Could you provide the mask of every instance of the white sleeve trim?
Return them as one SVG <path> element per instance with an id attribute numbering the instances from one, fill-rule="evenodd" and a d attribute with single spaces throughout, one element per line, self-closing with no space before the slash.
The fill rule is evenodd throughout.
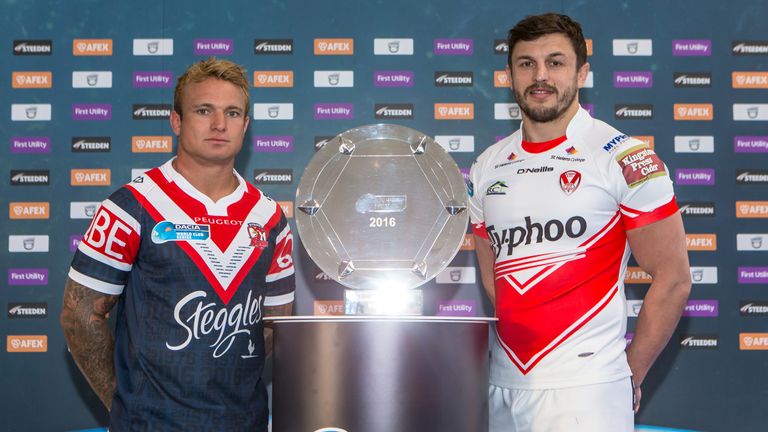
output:
<path id="1" fill-rule="evenodd" d="M 105 282 L 85 275 L 71 268 L 68 274 L 69 278 L 78 283 L 91 289 L 105 294 L 114 295 L 121 295 L 124 289 L 124 285 L 118 285 Z"/>
<path id="2" fill-rule="evenodd" d="M 82 241 L 77 249 L 84 254 L 95 260 L 118 270 L 125 271 L 130 271 L 132 268 L 132 264 L 127 264 L 117 260 L 110 258 L 91 248 L 86 241 Z"/>
<path id="3" fill-rule="evenodd" d="M 270 274 L 265 277 L 265 281 L 268 282 L 273 282 L 275 281 L 291 275 L 294 274 L 294 268 L 293 266 L 289 267 L 289 268 L 274 274 Z"/>
<path id="4" fill-rule="evenodd" d="M 284 305 L 289 303 L 294 302 L 295 292 L 293 291 L 287 294 L 276 296 L 269 296 L 265 297 L 264 304 L 265 307 L 272 306 L 279 306 Z"/>

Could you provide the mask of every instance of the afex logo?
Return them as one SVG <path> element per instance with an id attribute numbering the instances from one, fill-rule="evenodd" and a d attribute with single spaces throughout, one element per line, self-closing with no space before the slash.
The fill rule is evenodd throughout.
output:
<path id="1" fill-rule="evenodd" d="M 73 56 L 111 56 L 113 52 L 113 43 L 112 39 L 73 39 Z"/>
<path id="2" fill-rule="evenodd" d="M 71 186 L 109 186 L 111 183 L 111 173 L 110 169 L 71 169 Z"/>
<path id="3" fill-rule="evenodd" d="M 470 103 L 434 103 L 434 118 L 437 120 L 474 120 L 474 104 Z"/>
<path id="4" fill-rule="evenodd" d="M 674 104 L 674 120 L 685 120 L 708 121 L 713 119 L 713 104 Z"/>
<path id="5" fill-rule="evenodd" d="M 768 350 L 768 333 L 739 333 L 739 346 L 740 350 Z"/>
<path id="6" fill-rule="evenodd" d="M 289 70 L 290 71 L 254 71 L 253 76 L 253 86 L 257 88 L 264 87 L 294 87 L 294 72 Z"/>
<path id="7" fill-rule="evenodd" d="M 16 71 L 12 73 L 12 88 L 52 88 L 52 72 L 48 71 Z"/>
<path id="8" fill-rule="evenodd" d="M 502 88 L 506 88 L 510 86 L 510 78 L 508 73 L 504 70 L 495 70 L 494 73 L 494 87 Z"/>
<path id="9" fill-rule="evenodd" d="M 692 251 L 713 251 L 717 250 L 717 234 L 686 234 L 686 238 L 687 250 Z"/>
<path id="10" fill-rule="evenodd" d="M 757 89 L 763 89 L 768 88 L 768 72 L 748 71 L 750 72 L 742 71 L 734 71 L 732 74 L 732 88 Z"/>
<path id="11" fill-rule="evenodd" d="M 9 219 L 49 219 L 50 215 L 50 202 L 11 202 L 9 205 Z"/>
<path id="12" fill-rule="evenodd" d="M 768 218 L 768 201 L 736 201 L 736 218 Z"/>
<path id="13" fill-rule="evenodd" d="M 316 38 L 314 41 L 314 55 L 350 55 L 354 54 L 354 40 L 350 38 L 346 38 L 342 39 L 338 38 Z"/>
<path id="14" fill-rule="evenodd" d="M 7 352 L 47 352 L 47 335 L 7 335 Z"/>
<path id="15" fill-rule="evenodd" d="M 313 314 L 316 316 L 336 316 L 345 314 L 344 301 L 326 300 L 316 300 L 313 304 Z"/>
<path id="16" fill-rule="evenodd" d="M 293 209 L 293 202 L 291 201 L 277 201 L 277 204 L 280 206 L 283 213 L 287 219 L 292 219 L 294 214 Z"/>
<path id="17" fill-rule="evenodd" d="M 172 150 L 172 136 L 132 136 L 132 153 L 170 153 Z"/>
<path id="18" fill-rule="evenodd" d="M 646 272 L 639 267 L 627 267 L 624 282 L 627 284 L 650 284 L 652 281 L 652 277 Z"/>

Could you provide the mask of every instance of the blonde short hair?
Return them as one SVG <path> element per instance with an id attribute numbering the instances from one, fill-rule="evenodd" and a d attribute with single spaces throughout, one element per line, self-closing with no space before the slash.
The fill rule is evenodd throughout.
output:
<path id="1" fill-rule="evenodd" d="M 244 115 L 248 117 L 250 102 L 250 84 L 247 78 L 245 69 L 241 66 L 231 61 L 218 59 L 211 57 L 193 64 L 179 77 L 175 88 L 173 109 L 181 118 L 182 95 L 184 88 L 191 83 L 198 83 L 210 78 L 215 78 L 229 82 L 241 89 L 245 98 L 245 110 Z"/>

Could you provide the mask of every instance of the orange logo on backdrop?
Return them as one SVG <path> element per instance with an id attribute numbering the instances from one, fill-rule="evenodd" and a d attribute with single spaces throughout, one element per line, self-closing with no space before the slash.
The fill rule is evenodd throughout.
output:
<path id="1" fill-rule="evenodd" d="M 470 251 L 475 249 L 475 244 L 474 235 L 472 234 L 465 234 L 464 239 L 461 245 L 460 250 Z"/>
<path id="2" fill-rule="evenodd" d="M 503 87 L 505 88 L 510 86 L 510 80 L 508 75 L 505 68 L 505 70 L 500 70 L 494 71 L 494 87 Z"/>
<path id="3" fill-rule="evenodd" d="M 649 284 L 653 281 L 650 275 L 639 267 L 628 267 L 625 276 L 624 282 L 628 284 Z"/>
<path id="4" fill-rule="evenodd" d="M 253 80 L 253 87 L 294 87 L 294 71 L 254 71 Z"/>
<path id="5" fill-rule="evenodd" d="M 700 121 L 709 121 L 713 119 L 713 104 L 674 104 L 674 119 L 677 120 Z"/>
<path id="6" fill-rule="evenodd" d="M 745 88 L 764 89 L 768 88 L 768 72 L 757 72 L 759 71 L 744 72 L 734 71 L 732 74 L 732 88 Z"/>
<path id="7" fill-rule="evenodd" d="M 286 218 L 291 219 L 289 218 L 293 218 L 293 202 L 291 201 L 278 201 L 277 203 L 281 208 Z"/>
<path id="8" fill-rule="evenodd" d="M 344 315 L 344 302 L 340 301 L 316 300 L 313 305 L 314 315 L 317 316 L 333 316 Z"/>
<path id="9" fill-rule="evenodd" d="M 739 346 L 740 350 L 768 350 L 768 333 L 739 333 Z"/>
<path id="10" fill-rule="evenodd" d="M 591 39 L 585 39 L 587 51 L 587 56 L 592 56 L 593 54 L 593 40 Z"/>
<path id="11" fill-rule="evenodd" d="M 12 73 L 12 88 L 52 88 L 52 72 L 48 71 L 21 71 Z"/>
<path id="12" fill-rule="evenodd" d="M 172 150 L 172 136 L 132 136 L 132 152 L 137 153 L 170 153 Z"/>
<path id="13" fill-rule="evenodd" d="M 73 56 L 111 56 L 113 52 L 113 43 L 112 39 L 73 39 Z"/>
<path id="14" fill-rule="evenodd" d="M 350 55 L 354 54 L 354 40 L 350 38 L 341 39 L 335 38 L 316 38 L 314 41 L 314 55 Z"/>
<path id="15" fill-rule="evenodd" d="M 9 206 L 9 219 L 49 219 L 50 211 L 50 204 L 47 202 L 11 202 Z"/>
<path id="16" fill-rule="evenodd" d="M 434 118 L 437 120 L 474 120 L 474 104 L 470 103 L 434 103 Z"/>
<path id="17" fill-rule="evenodd" d="M 717 238 L 716 234 L 686 234 L 686 238 L 687 250 L 692 251 L 713 251 L 717 250 Z"/>
<path id="18" fill-rule="evenodd" d="M 107 186 L 111 184 L 111 173 L 110 169 L 71 169 L 71 186 Z"/>
<path id="19" fill-rule="evenodd" d="M 768 218 L 768 201 L 736 201 L 736 218 Z"/>
<path id="20" fill-rule="evenodd" d="M 47 335 L 7 335 L 7 352 L 47 352 Z"/>
<path id="21" fill-rule="evenodd" d="M 643 142 L 647 145 L 652 149 L 654 148 L 654 136 L 634 136 L 631 138 L 634 138 Z"/>

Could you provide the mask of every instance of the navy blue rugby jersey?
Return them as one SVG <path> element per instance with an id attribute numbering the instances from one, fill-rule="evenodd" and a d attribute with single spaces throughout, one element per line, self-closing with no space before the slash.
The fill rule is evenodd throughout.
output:
<path id="1" fill-rule="evenodd" d="M 203 430 L 266 431 L 268 415 L 266 388 L 261 378 L 265 357 L 263 334 L 263 307 L 289 304 L 294 298 L 294 271 L 292 257 L 292 234 L 279 205 L 235 173 L 241 185 L 230 195 L 214 202 L 193 187 L 173 168 L 170 161 L 137 178 L 114 193 L 100 206 L 74 257 L 69 275 L 72 280 L 100 292 L 120 296 L 116 309 L 115 362 L 117 385 L 110 416 L 111 431 Z"/>

